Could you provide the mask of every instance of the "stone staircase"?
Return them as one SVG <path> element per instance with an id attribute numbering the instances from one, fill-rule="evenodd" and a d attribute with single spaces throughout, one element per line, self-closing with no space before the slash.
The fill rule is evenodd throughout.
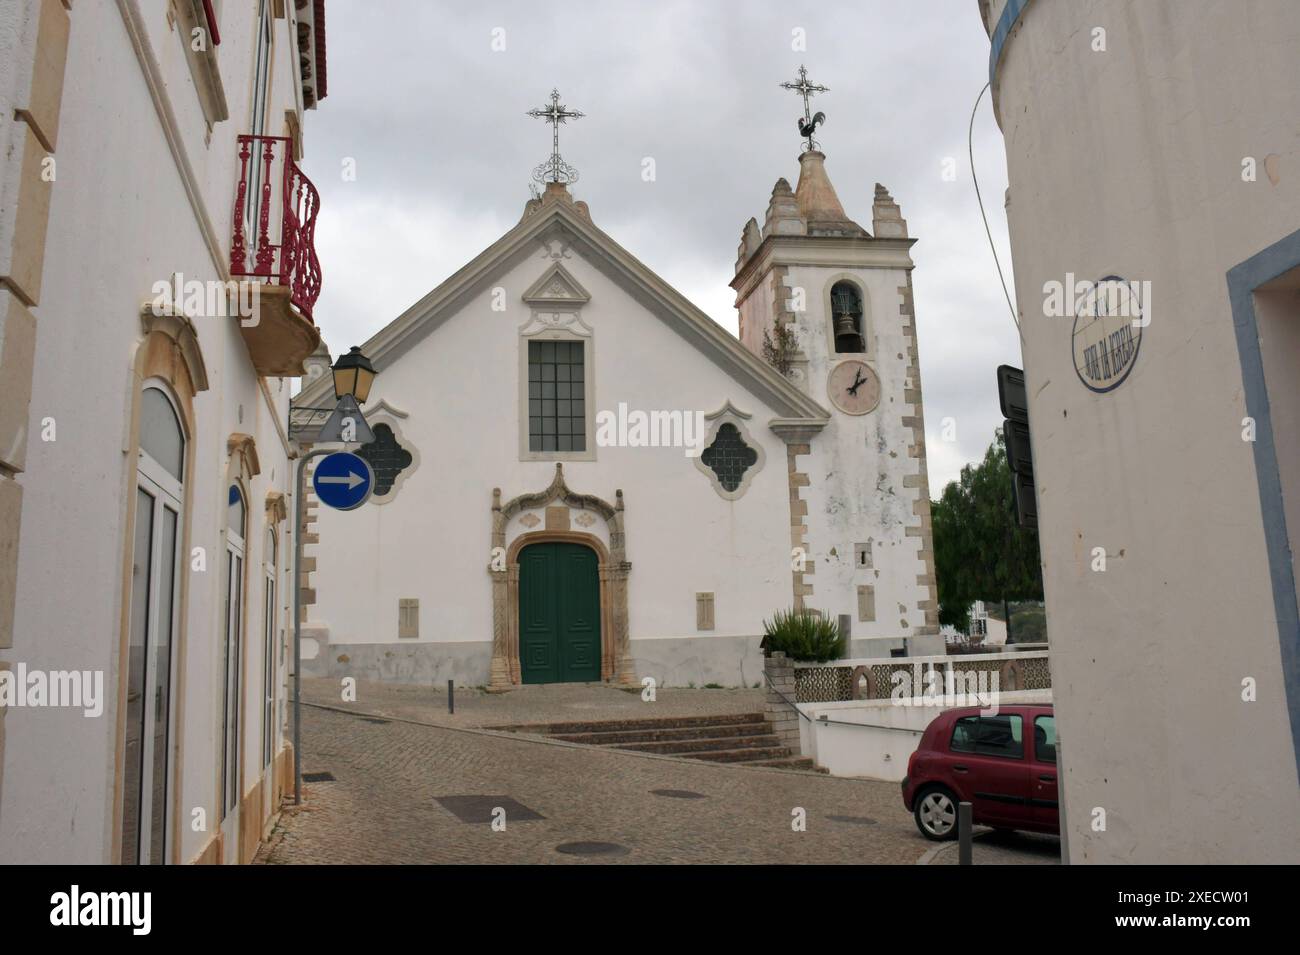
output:
<path id="1" fill-rule="evenodd" d="M 589 722 L 565 722 L 498 726 L 493 729 L 541 735 L 568 742 L 717 762 L 815 771 L 812 759 L 796 754 L 773 733 L 761 712 L 711 716 L 671 717 Z"/>

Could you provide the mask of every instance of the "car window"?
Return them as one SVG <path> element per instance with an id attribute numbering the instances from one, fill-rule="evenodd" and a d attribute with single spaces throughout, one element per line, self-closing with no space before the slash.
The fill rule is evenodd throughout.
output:
<path id="1" fill-rule="evenodd" d="M 950 750 L 954 752 L 975 752 L 975 745 L 979 717 L 971 716 L 959 718 L 955 723 L 950 743 Z"/>
<path id="2" fill-rule="evenodd" d="M 1014 714 L 1000 714 L 996 716 L 979 717 L 975 748 L 976 754 L 1014 758 L 1022 758 L 1024 753 L 1022 731 L 1022 716 Z"/>
<path id="3" fill-rule="evenodd" d="M 1021 715 L 1002 714 L 991 717 L 967 716 L 955 720 L 949 749 L 954 752 L 964 752 L 1012 758 L 1022 758 L 1024 753 Z"/>
<path id="4" fill-rule="evenodd" d="M 1034 723 L 1035 735 L 1035 752 L 1039 761 L 1052 763 L 1056 763 L 1056 733 L 1053 715 L 1036 716 Z"/>

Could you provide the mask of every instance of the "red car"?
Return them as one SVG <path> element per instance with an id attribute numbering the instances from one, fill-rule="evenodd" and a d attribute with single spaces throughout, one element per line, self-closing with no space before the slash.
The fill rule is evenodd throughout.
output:
<path id="1" fill-rule="evenodd" d="M 1056 834 L 1059 830 L 1055 724 L 1052 705 L 1006 705 L 998 707 L 995 715 L 983 715 L 980 706 L 955 708 L 942 713 L 929 724 L 908 764 L 907 774 L 902 783 L 902 796 L 921 833 L 928 839 L 942 841 L 957 838 L 957 804 L 963 800 L 972 803 L 973 823 L 997 828 Z"/>

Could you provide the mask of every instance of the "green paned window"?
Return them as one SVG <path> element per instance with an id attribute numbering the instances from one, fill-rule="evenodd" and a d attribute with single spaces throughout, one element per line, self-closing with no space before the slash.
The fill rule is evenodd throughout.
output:
<path id="1" fill-rule="evenodd" d="M 587 435 L 584 381 L 584 343 L 580 341 L 528 341 L 528 395 L 529 451 L 534 452 L 585 452 Z"/>

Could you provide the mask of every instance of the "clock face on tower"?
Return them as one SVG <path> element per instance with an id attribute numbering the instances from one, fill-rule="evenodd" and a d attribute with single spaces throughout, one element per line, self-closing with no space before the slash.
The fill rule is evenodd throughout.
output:
<path id="1" fill-rule="evenodd" d="M 862 415 L 874 410 L 880 399 L 880 385 L 877 374 L 862 360 L 850 359 L 835 366 L 829 373 L 827 386 L 829 399 L 839 411 L 852 415 Z"/>

